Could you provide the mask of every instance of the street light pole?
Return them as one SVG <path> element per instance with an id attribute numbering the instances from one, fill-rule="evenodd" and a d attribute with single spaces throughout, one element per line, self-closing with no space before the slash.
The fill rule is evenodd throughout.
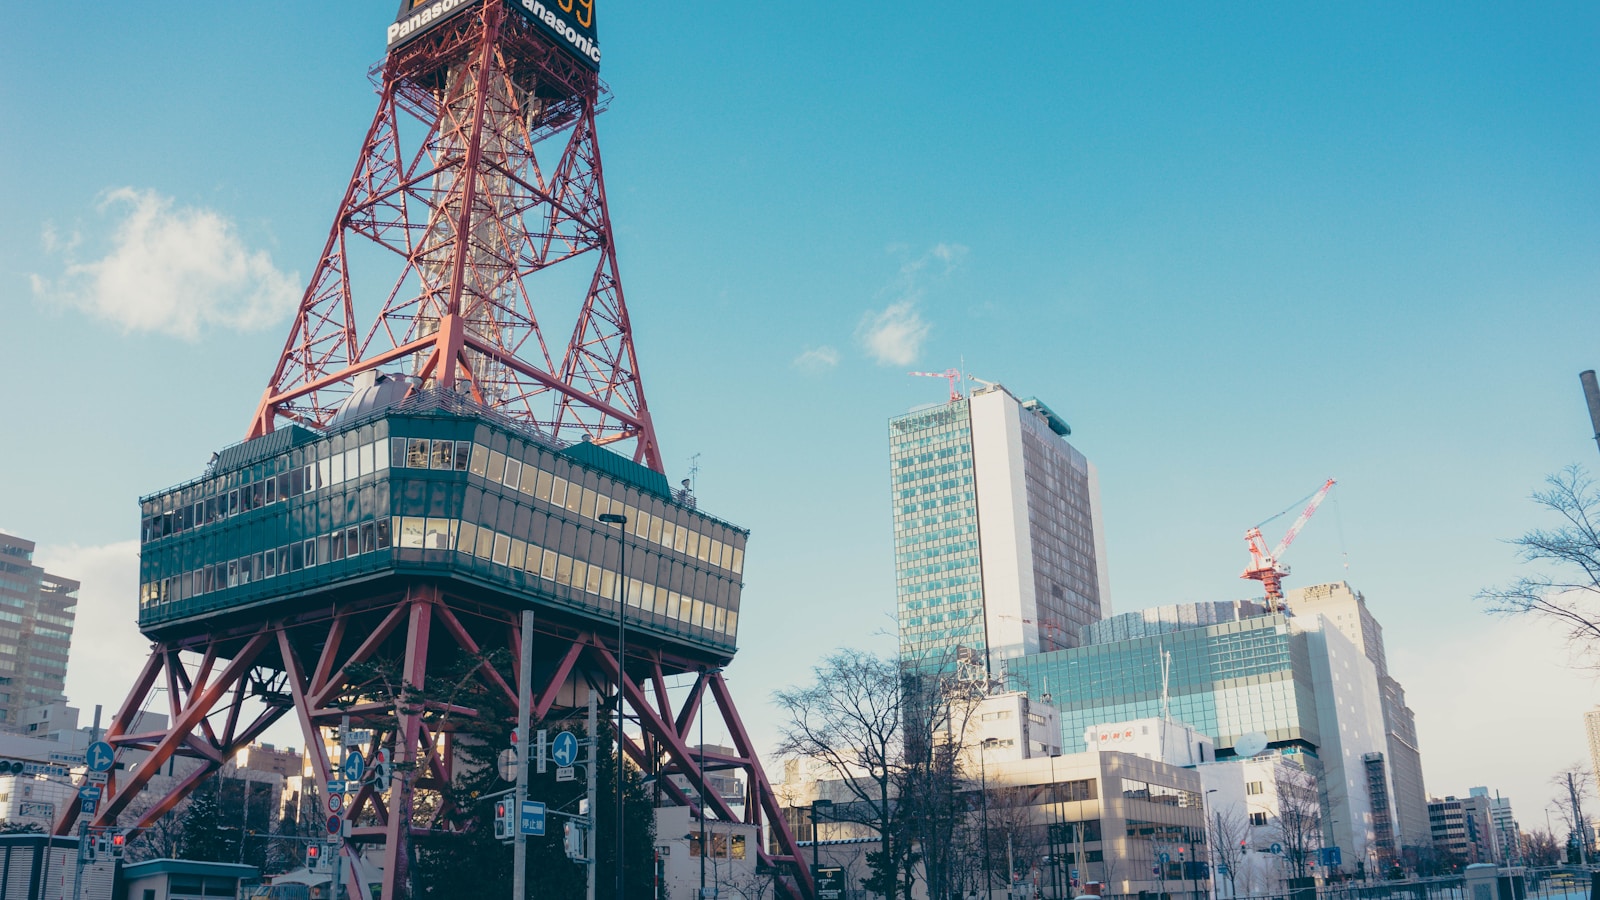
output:
<path id="1" fill-rule="evenodd" d="M 604 513 L 597 517 L 600 522 L 619 526 L 620 534 L 619 538 L 620 556 L 617 578 L 618 609 L 617 613 L 618 669 L 616 712 L 616 811 L 615 868 L 616 900 L 624 900 L 625 869 L 624 862 L 625 837 L 624 824 L 624 719 L 623 710 L 626 648 L 625 621 L 627 576 L 626 572 L 627 546 L 626 533 L 627 515 Z"/>
<path id="2" fill-rule="evenodd" d="M 1217 880 L 1216 866 L 1221 854 L 1217 852 L 1218 841 L 1220 837 L 1220 826 L 1217 833 L 1212 833 L 1209 812 L 1209 796 L 1219 789 L 1207 789 L 1202 796 L 1202 833 L 1206 836 L 1202 846 L 1207 850 L 1207 859 L 1210 871 L 1208 897 L 1212 900 L 1216 900 Z"/>

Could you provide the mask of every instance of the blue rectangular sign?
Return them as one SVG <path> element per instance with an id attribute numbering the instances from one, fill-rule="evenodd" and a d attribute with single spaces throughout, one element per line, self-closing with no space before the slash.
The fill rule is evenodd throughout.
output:
<path id="1" fill-rule="evenodd" d="M 535 801 L 523 801 L 521 809 L 520 828 L 522 834 L 534 836 L 544 836 L 546 832 L 546 807 L 544 803 Z"/>

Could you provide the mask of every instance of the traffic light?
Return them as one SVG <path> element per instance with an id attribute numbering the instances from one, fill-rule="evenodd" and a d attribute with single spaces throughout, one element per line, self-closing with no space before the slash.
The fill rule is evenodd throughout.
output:
<path id="1" fill-rule="evenodd" d="M 1243 854 L 1247 853 L 1248 851 L 1247 841 L 1244 839 L 1240 839 L 1239 845 L 1240 853 Z"/>
<path id="2" fill-rule="evenodd" d="M 308 871 L 317 871 L 321 862 L 322 846 L 316 843 L 307 844 L 305 856 L 305 864 Z"/>
<path id="3" fill-rule="evenodd" d="M 379 749 L 373 757 L 370 764 L 368 777 L 373 785 L 381 790 L 388 785 L 391 776 L 390 753 L 387 749 Z"/>
<path id="4" fill-rule="evenodd" d="M 0 759 L 0 775 L 19 775 L 24 773 L 27 765 L 23 760 L 11 759 Z"/>
<path id="5" fill-rule="evenodd" d="M 123 857 L 126 848 L 127 838 L 127 832 L 118 830 L 110 835 L 110 846 L 112 858 L 119 859 Z"/>
<path id="6" fill-rule="evenodd" d="M 564 849 L 568 858 L 575 861 L 582 861 L 586 860 L 584 827 L 572 822 L 566 822 L 564 826 Z"/>
<path id="7" fill-rule="evenodd" d="M 515 833 L 511 816 L 511 802 L 500 800 L 495 803 L 495 838 L 502 840 L 514 838 Z"/>

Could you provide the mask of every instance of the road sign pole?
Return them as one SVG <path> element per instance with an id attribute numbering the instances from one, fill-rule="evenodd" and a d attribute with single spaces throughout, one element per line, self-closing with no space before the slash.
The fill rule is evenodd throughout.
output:
<path id="1" fill-rule="evenodd" d="M 522 612 L 519 654 L 518 697 L 518 717 L 516 737 L 516 782 L 515 799 L 518 821 L 514 842 L 513 900 L 526 900 L 526 866 L 527 838 L 521 826 L 522 810 L 527 797 L 530 741 L 532 644 L 533 640 L 534 614 L 531 609 Z"/>
<path id="2" fill-rule="evenodd" d="M 337 848 L 334 854 L 331 888 L 331 900 L 339 900 L 341 884 L 343 877 L 343 854 L 344 846 L 342 822 L 338 834 L 334 836 Z M 339 774 L 343 776 L 348 749 L 350 718 L 345 714 L 341 719 L 339 735 Z M 342 810 L 339 815 L 343 815 Z"/>
<path id="3" fill-rule="evenodd" d="M 586 824 L 587 887 L 586 900 L 596 900 L 597 802 L 597 733 L 598 729 L 596 695 L 592 687 L 589 692 L 586 723 L 588 736 L 587 799 L 588 820 Z"/>

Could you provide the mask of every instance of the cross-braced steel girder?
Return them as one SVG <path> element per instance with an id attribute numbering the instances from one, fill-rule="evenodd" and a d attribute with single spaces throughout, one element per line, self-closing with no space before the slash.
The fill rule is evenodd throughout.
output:
<path id="1" fill-rule="evenodd" d="M 130 770 L 115 769 L 91 824 L 145 829 L 273 724 L 291 713 L 300 727 L 312 771 L 322 789 L 338 775 L 337 760 L 328 758 L 328 737 L 347 716 L 352 727 L 371 732 L 366 752 L 389 749 L 396 773 L 387 787 L 367 784 L 351 795 L 342 817 L 351 821 L 345 868 L 350 895 L 371 900 L 365 859 L 381 856 L 383 897 L 409 896 L 408 845 L 413 838 L 462 828 L 445 789 L 455 775 L 455 734 L 484 713 L 439 691 L 441 680 L 466 678 L 496 699 L 498 709 L 514 708 L 521 665 L 530 664 L 533 721 L 568 716 L 587 689 L 614 699 L 621 681 L 625 729 L 618 742 L 631 763 L 657 778 L 668 800 L 711 818 L 764 826 L 778 852 L 759 847 L 759 859 L 787 875 L 779 883 L 791 898 L 812 896 L 811 879 L 719 667 L 631 637 L 625 673 L 618 670 L 614 632 L 577 621 L 537 617 L 533 659 L 520 660 L 520 617 L 503 607 L 457 596 L 436 581 L 418 581 L 379 596 L 333 604 L 270 621 L 157 643 L 106 734 L 122 763 L 132 750 L 144 754 Z M 733 745 L 733 756 L 692 746 L 691 734 L 712 705 Z M 748 791 L 741 814 L 707 783 L 710 773 L 729 770 L 742 772 Z M 178 778 L 167 779 L 131 821 L 121 817 L 174 757 L 194 761 Z M 169 721 L 164 729 L 138 731 L 139 713 L 154 705 L 162 692 Z M 56 823 L 56 834 L 69 834 L 81 813 L 75 800 Z M 673 704 L 669 678 L 694 676 L 680 702 Z"/>
<path id="2" fill-rule="evenodd" d="M 251 421 L 248 437 L 258 437 L 285 420 L 319 428 L 329 423 L 365 372 L 406 377 L 412 390 L 433 385 L 456 391 L 565 442 L 630 443 L 634 460 L 663 472 L 662 460 L 642 387 L 608 210 L 595 121 L 606 97 L 598 76 L 559 50 L 524 16 L 508 13 L 502 0 L 486 0 L 391 53 L 379 71 L 379 105 L 273 374 Z M 552 359 L 539 316 L 577 312 L 563 355 Z M 587 287 L 564 305 L 558 293 L 575 280 Z"/>

